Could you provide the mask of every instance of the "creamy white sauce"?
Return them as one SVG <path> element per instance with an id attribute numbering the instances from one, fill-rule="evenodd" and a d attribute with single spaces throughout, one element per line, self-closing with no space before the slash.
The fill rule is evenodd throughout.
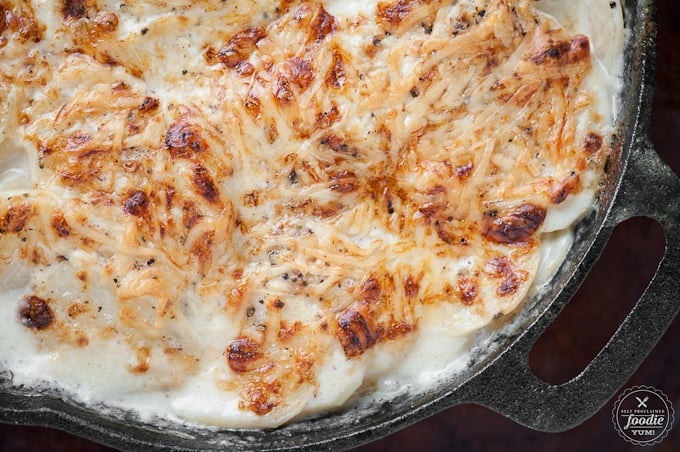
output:
<path id="1" fill-rule="evenodd" d="M 73 349 L 71 353 L 46 352 L 34 340 L 34 333 L 17 322 L 16 304 L 0 302 L 0 361 L 4 367 L 12 370 L 15 385 L 57 384 L 79 401 L 86 403 L 105 401 L 109 405 L 136 411 L 146 420 L 157 416 L 202 424 L 247 427 L 264 423 L 254 413 L 238 409 L 237 394 L 226 393 L 213 384 L 214 374 L 220 370 L 216 360 L 223 360 L 222 349 L 214 350 L 215 362 L 204 362 L 200 371 L 177 390 L 166 392 L 159 385 L 130 377 L 124 355 L 116 352 L 117 342 L 99 342 L 99 353 L 111 356 L 106 362 L 92 360 L 88 350 Z M 410 343 L 394 343 L 370 350 L 371 360 L 348 361 L 338 347 L 318 376 L 319 388 L 307 403 L 286 412 L 286 419 L 266 419 L 263 426 L 280 424 L 288 418 L 333 408 L 345 402 L 365 381 L 375 387 L 372 397 L 387 397 L 408 389 L 423 390 L 441 379 L 464 368 L 469 360 L 468 352 L 473 344 L 477 327 L 475 318 L 463 319 L 454 317 L 470 315 L 469 311 L 449 312 L 446 305 L 438 311 L 431 310 Z M 616 113 L 616 101 L 620 87 L 619 77 L 623 39 L 623 27 L 620 6 L 611 10 L 608 0 L 567 2 L 559 0 L 536 1 L 536 7 L 549 14 L 570 32 L 588 34 L 597 64 L 585 85 L 598 94 L 596 107 L 610 125 Z M 545 224 L 539 269 L 534 285 L 537 289 L 546 284 L 560 265 L 571 244 L 571 225 L 592 208 L 598 180 L 586 181 L 589 188 L 549 211 Z M 0 129 L 0 184 L 3 196 L 30 189 L 34 161 L 23 152 L 20 145 L 3 143 L 3 134 Z M 30 294 L 30 269 L 15 265 L 0 275 L 3 298 L 16 300 Z M 327 10 L 340 20 L 350 21 L 374 15 L 376 3 L 353 0 L 329 0 L 324 3 Z M 234 329 L 224 317 L 206 312 L 204 316 L 204 336 L 212 337 Z M 51 33 L 59 20 L 47 1 L 37 10 Z M 374 236 L 384 241 L 385 235 L 379 228 L 359 242 L 359 246 L 370 250 Z M 114 304 L 110 293 L 95 287 L 90 289 L 101 304 Z M 121 31 L 123 35 L 138 32 L 147 23 L 125 21 Z M 161 85 L 156 94 L 165 104 L 173 101 L 172 91 Z M 449 324 L 467 323 L 470 330 L 452 329 Z M 451 262 L 449 272 L 462 267 L 466 262 Z M 56 265 L 49 271 L 68 272 L 70 267 Z M 154 70 L 163 71 L 176 64 L 176 60 Z M 181 65 L 192 66 L 192 61 L 181 56 Z M 172 51 L 181 53 L 183 44 L 179 41 Z M 324 230 L 317 228 L 317 234 L 323 238 Z M 64 275 L 64 280 L 75 279 L 72 275 Z M 68 298 L 69 293 L 54 294 Z"/>

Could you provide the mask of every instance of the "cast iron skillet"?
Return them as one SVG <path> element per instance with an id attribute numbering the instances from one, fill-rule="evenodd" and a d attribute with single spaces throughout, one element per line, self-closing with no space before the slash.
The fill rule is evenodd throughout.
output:
<path id="1" fill-rule="evenodd" d="M 0 422 L 48 426 L 68 431 L 119 449 L 130 450 L 190 450 L 255 449 L 259 450 L 292 449 L 302 450 L 350 448 L 378 439 L 454 405 L 462 403 L 474 403 L 486 406 L 528 427 L 547 432 L 563 431 L 578 425 L 597 412 L 627 381 L 665 332 L 680 308 L 680 180 L 656 155 L 647 135 L 652 105 L 656 33 L 653 0 L 629 0 L 626 5 L 627 24 L 631 32 L 626 51 L 624 100 L 605 188 L 595 211 L 578 226 L 574 245 L 546 292 L 529 300 L 523 309 L 501 328 L 487 332 L 466 371 L 440 383 L 437 387 L 427 391 L 406 393 L 387 401 L 360 399 L 342 411 L 322 417 L 300 421 L 275 430 L 200 430 L 165 422 L 143 423 L 130 413 L 81 407 L 54 391 L 12 387 L 10 372 L 0 373 Z M 620 223 L 637 215 L 654 219 L 663 227 L 666 237 L 666 252 L 653 279 L 642 296 L 607 344 L 581 374 L 565 384 L 551 385 L 537 378 L 528 368 L 528 355 L 535 341 L 565 306 L 599 256 L 614 228 Z"/>

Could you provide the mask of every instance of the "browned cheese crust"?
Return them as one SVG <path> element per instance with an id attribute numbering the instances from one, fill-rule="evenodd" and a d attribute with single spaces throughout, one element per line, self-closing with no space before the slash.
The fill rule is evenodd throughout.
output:
<path id="1" fill-rule="evenodd" d="M 0 268 L 26 264 L 35 270 L 30 294 L 17 302 L 17 319 L 41 339 L 41 347 L 94 348 L 103 341 L 117 341 L 129 349 L 131 376 L 161 379 L 166 390 L 179 387 L 197 372 L 206 350 L 219 349 L 223 369 L 215 377 L 222 389 L 239 393 L 241 408 L 263 416 L 288 404 L 301 391 L 318 387 L 318 372 L 337 348 L 350 360 L 360 360 L 385 344 L 411 340 L 429 309 L 442 306 L 480 326 L 514 309 L 526 293 L 536 273 L 541 228 L 550 208 L 581 191 L 584 172 L 602 167 L 606 145 L 598 128 L 579 132 L 576 119 L 591 109 L 593 100 L 580 87 L 591 66 L 588 37 L 571 36 L 531 10 L 531 2 L 501 0 L 468 2 L 409 0 L 379 2 L 375 16 L 340 20 L 315 1 L 279 1 L 266 7 L 238 2 L 243 11 L 218 1 L 185 2 L 166 7 L 162 2 L 115 6 L 94 0 L 65 0 L 56 8 L 61 17 L 50 56 L 39 46 L 47 37 L 29 2 L 1 0 L 0 5 L 0 95 L 5 124 L 20 132 L 34 170 L 30 189 L 0 199 Z M 222 340 L 206 344 L 196 323 L 203 308 L 229 323 Z M 64 296 L 45 276 L 59 265 L 77 289 Z M 181 45 L 191 33 L 204 37 L 194 59 L 183 58 Z M 166 12 L 133 31 L 120 25 L 132 15 Z M 3 153 L 21 142 L 3 141 Z"/>

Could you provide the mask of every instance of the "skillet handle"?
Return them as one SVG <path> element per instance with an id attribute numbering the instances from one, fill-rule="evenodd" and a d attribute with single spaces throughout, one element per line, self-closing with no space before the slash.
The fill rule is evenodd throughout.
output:
<path id="1" fill-rule="evenodd" d="M 516 345 L 490 365 L 466 386 L 468 401 L 486 406 L 527 427 L 548 432 L 565 431 L 578 425 L 596 413 L 627 381 L 658 342 L 680 310 L 680 180 L 666 164 L 660 160 L 648 139 L 642 139 L 628 161 L 628 167 L 613 205 L 605 220 L 602 233 L 607 238 L 616 225 L 632 217 L 643 216 L 655 219 L 664 229 L 666 241 L 665 253 L 655 275 L 639 300 L 609 341 L 580 375 L 561 385 L 551 385 L 537 378 L 529 369 L 528 356 L 533 345 L 547 325 L 535 325 L 524 334 Z"/>

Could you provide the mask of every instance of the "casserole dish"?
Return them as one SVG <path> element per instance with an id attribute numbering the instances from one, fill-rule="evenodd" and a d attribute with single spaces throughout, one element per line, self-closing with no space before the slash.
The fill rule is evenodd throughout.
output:
<path id="1" fill-rule="evenodd" d="M 678 183 L 670 172 L 655 161 L 645 140 L 645 106 L 649 105 L 651 70 L 651 38 L 650 5 L 630 5 L 629 17 L 634 35 L 629 48 L 626 98 L 620 124 L 620 136 L 610 168 L 608 184 L 596 212 L 579 229 L 577 243 L 546 295 L 529 301 L 522 315 L 516 317 L 492 337 L 488 348 L 479 352 L 467 371 L 430 392 L 416 397 L 405 395 L 386 403 L 376 404 L 358 402 L 344 412 L 266 432 L 194 431 L 166 425 L 139 425 L 132 417 L 121 423 L 117 413 L 106 413 L 93 419 L 90 412 L 61 401 L 58 394 L 46 392 L 30 396 L 24 391 L 8 388 L 9 375 L 5 377 L 6 394 L 2 397 L 3 419 L 14 422 L 45 423 L 79 433 L 120 448 L 167 447 L 174 449 L 215 449 L 225 446 L 265 449 L 269 448 L 320 447 L 335 441 L 334 446 L 351 446 L 389 432 L 445 406 L 466 401 L 486 404 L 527 425 L 546 430 L 564 429 L 581 420 L 607 399 L 623 382 L 653 344 L 663 330 L 677 310 L 668 299 L 674 288 L 668 279 L 678 271 L 670 256 L 677 256 L 677 210 Z M 603 246 L 614 225 L 626 218 L 641 214 L 652 216 L 665 227 L 670 249 L 652 286 L 607 348 L 580 377 L 563 386 L 550 387 L 532 377 L 526 367 L 526 356 L 534 340 L 568 300 Z M 659 187 L 654 194 L 641 193 L 639 189 L 648 186 Z M 534 393 L 530 401 L 526 401 L 526 392 Z M 520 407 L 513 400 L 524 399 Z M 631 348 L 638 352 L 629 357 Z M 123 427 L 126 422 L 135 427 Z"/>

